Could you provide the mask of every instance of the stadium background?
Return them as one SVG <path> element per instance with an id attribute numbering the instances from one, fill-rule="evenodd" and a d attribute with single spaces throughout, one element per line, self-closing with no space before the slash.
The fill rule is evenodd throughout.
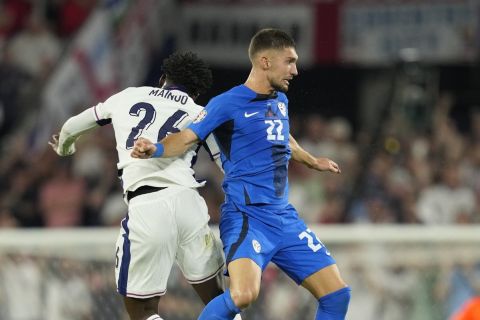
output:
<path id="1" fill-rule="evenodd" d="M 290 167 L 290 199 L 334 254 L 344 275 L 354 291 L 348 319 L 449 319 L 471 298 L 480 295 L 480 75 L 480 2 L 476 0 L 347 1 L 305 0 L 235 1 L 219 0 L 189 1 L 157 0 L 1 0 L 0 11 L 0 319 L 125 319 L 125 314 L 113 285 L 114 242 L 118 224 L 126 212 L 116 174 L 112 128 L 104 127 L 80 139 L 75 157 L 59 159 L 45 143 L 68 117 L 128 86 L 155 85 L 162 59 L 175 50 L 192 49 L 212 65 L 215 86 L 199 101 L 204 105 L 210 97 L 244 81 L 249 70 L 246 48 L 250 37 L 259 27 L 277 26 L 293 34 L 298 44 L 300 76 L 293 82 L 289 93 L 292 133 L 309 152 L 334 159 L 342 167 L 342 176 L 314 173 L 292 163 Z M 315 301 L 272 266 L 265 272 L 260 300 L 245 313 L 245 319 L 313 319 Z M 165 319 L 193 319 L 202 306 L 175 268 L 167 296 L 161 301 Z M 202 153 L 197 165 L 197 177 L 209 180 L 201 191 L 208 203 L 214 226 L 219 220 L 218 207 L 221 202 L 220 175 Z"/>

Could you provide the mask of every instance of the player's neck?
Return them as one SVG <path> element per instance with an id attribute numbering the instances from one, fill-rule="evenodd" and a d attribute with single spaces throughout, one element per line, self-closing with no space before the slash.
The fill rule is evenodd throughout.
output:
<path id="1" fill-rule="evenodd" d="M 244 84 L 250 89 L 258 94 L 263 94 L 268 95 L 274 92 L 275 91 L 273 87 L 271 86 L 269 82 L 263 74 L 260 74 L 253 69 L 252 69 L 247 79 Z"/>

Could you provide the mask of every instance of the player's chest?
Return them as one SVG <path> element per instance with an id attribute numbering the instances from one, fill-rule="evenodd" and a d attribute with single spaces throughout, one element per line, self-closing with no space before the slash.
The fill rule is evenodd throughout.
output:
<path id="1" fill-rule="evenodd" d="M 244 106 L 240 109 L 237 112 L 235 127 L 237 134 L 244 136 L 251 137 L 252 141 L 264 136 L 266 140 L 275 143 L 281 143 L 288 142 L 289 132 L 289 125 L 287 105 L 283 102 L 276 100 L 269 100 L 265 101 L 257 101 Z"/>

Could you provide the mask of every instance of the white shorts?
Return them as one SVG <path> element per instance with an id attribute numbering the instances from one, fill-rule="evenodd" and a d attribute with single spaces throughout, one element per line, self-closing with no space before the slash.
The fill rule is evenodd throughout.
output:
<path id="1" fill-rule="evenodd" d="M 125 296 L 137 298 L 148 298 L 165 294 L 169 275 L 174 261 L 176 261 L 188 282 L 194 284 L 204 282 L 216 276 L 223 268 L 224 262 L 222 249 L 208 226 L 209 217 L 205 202 L 195 189 L 180 187 L 169 187 L 159 191 L 137 196 L 131 199 L 129 203 L 128 216 L 122 221 L 120 232 L 116 246 L 116 262 L 115 273 L 118 292 Z"/>

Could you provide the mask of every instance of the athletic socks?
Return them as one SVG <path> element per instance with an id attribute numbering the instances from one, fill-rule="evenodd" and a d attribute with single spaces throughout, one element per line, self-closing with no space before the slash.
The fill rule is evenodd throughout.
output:
<path id="1" fill-rule="evenodd" d="M 155 314 L 146 319 L 147 320 L 163 320 L 159 315 Z"/>
<path id="2" fill-rule="evenodd" d="M 315 320 L 344 320 L 347 312 L 350 299 L 351 288 L 346 287 L 322 297 L 318 300 L 319 304 Z M 232 320 L 241 311 L 234 303 L 231 297 L 229 290 L 226 290 L 223 294 L 218 296 L 208 303 L 197 320 Z M 146 320 L 154 320 L 155 318 L 149 319 Z"/>
<path id="3" fill-rule="evenodd" d="M 197 320 L 231 320 L 241 311 L 234 303 L 231 297 L 229 289 L 224 292 L 224 293 L 218 296 L 209 302 L 205 307 Z"/>
<path id="4" fill-rule="evenodd" d="M 351 289 L 348 287 L 344 288 L 326 295 L 322 297 L 318 300 L 319 304 L 315 320 L 344 320 L 346 315 L 350 298 L 350 293 Z"/>

